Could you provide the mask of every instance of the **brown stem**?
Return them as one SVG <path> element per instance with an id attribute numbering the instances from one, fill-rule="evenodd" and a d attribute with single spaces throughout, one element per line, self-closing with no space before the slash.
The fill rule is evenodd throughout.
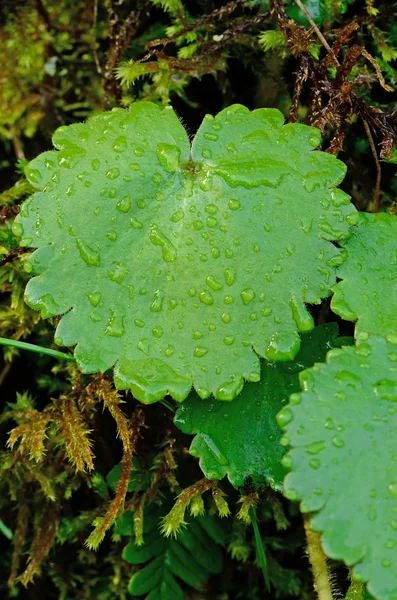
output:
<path id="1" fill-rule="evenodd" d="M 372 212 L 377 213 L 379 209 L 380 186 L 381 184 L 381 166 L 378 157 L 374 141 L 371 132 L 370 128 L 366 120 L 363 118 L 363 123 L 372 152 L 375 161 L 377 173 L 375 187 L 373 203 Z"/>

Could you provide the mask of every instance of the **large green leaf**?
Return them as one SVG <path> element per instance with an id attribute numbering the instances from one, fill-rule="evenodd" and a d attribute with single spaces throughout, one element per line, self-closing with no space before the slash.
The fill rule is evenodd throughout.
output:
<path id="1" fill-rule="evenodd" d="M 261 487 L 267 483 L 277 490 L 282 489 L 285 470 L 280 461 L 286 450 L 280 443 L 281 432 L 276 422 L 275 417 L 292 393 L 300 390 L 298 373 L 303 369 L 313 365 L 316 361 L 323 361 L 328 350 L 338 344 L 336 340 L 338 329 L 336 324 L 332 323 L 317 327 L 311 332 L 303 334 L 301 347 L 295 360 L 285 363 L 271 363 L 263 361 L 261 368 L 261 381 L 244 387 L 240 395 L 231 403 L 221 403 L 211 399 L 203 400 L 194 393 L 180 406 L 175 417 L 175 423 L 184 433 L 197 434 L 190 447 L 190 454 L 200 458 L 200 466 L 205 476 L 210 479 L 221 479 L 226 475 L 236 488 L 242 486 L 248 477 L 255 486 Z"/>
<path id="2" fill-rule="evenodd" d="M 372 214 L 360 213 L 360 220 L 357 226 L 352 228 L 350 238 L 341 243 L 347 251 L 347 261 L 340 267 L 337 274 L 343 280 L 334 287 L 334 294 L 331 304 L 332 310 L 346 320 L 358 320 L 356 326 L 356 337 L 361 332 L 378 334 L 397 333 L 397 216 L 385 213 Z"/>
<path id="3" fill-rule="evenodd" d="M 342 559 L 349 565 L 354 565 L 354 577 L 361 581 L 368 581 L 368 590 L 379 600 L 397 600 L 397 336 L 390 335 L 388 340 L 380 336 L 371 336 L 354 347 L 330 350 L 326 362 L 300 374 L 304 393 L 291 396 L 290 405 L 282 409 L 278 416 L 279 424 L 285 426 L 287 438 L 292 448 L 282 462 L 293 470 L 285 479 L 286 497 L 295 500 L 301 499 L 301 508 L 303 512 L 316 511 L 310 523 L 314 530 L 322 532 L 322 544 L 327 555 L 336 559 Z"/>
<path id="4" fill-rule="evenodd" d="M 259 381 L 260 355 L 272 360 L 292 360 L 300 346 L 299 331 L 310 330 L 314 325 L 304 303 L 319 303 L 335 282 L 334 267 L 341 262 L 341 252 L 329 241 L 343 239 L 357 214 L 347 195 L 333 187 L 342 180 L 346 167 L 333 156 L 313 150 L 321 140 L 317 129 L 298 124 L 283 125 L 283 115 L 275 109 L 250 110 L 235 105 L 212 117 L 207 115 L 190 148 L 188 137 L 173 110 L 138 101 L 127 111 L 120 109 L 98 115 L 85 124 L 62 127 L 52 137 L 59 152 L 46 152 L 30 163 L 26 176 L 40 190 L 25 202 L 13 228 L 23 245 L 37 247 L 29 263 L 35 275 L 26 288 L 26 301 L 46 317 L 65 313 L 56 330 L 56 342 L 65 345 L 77 344 L 74 354 L 83 372 L 105 371 L 115 364 L 115 382 L 121 388 L 130 388 L 137 398 L 145 402 L 157 401 L 168 392 L 177 400 L 184 400 L 193 384 L 199 395 L 231 400 L 241 390 L 244 380 Z"/>
<path id="5" fill-rule="evenodd" d="M 154 512 L 146 527 L 145 545 L 137 546 L 133 536 L 123 552 L 123 558 L 131 564 L 144 566 L 132 576 L 129 585 L 129 592 L 136 597 L 144 595 L 150 600 L 183 600 L 185 594 L 175 578 L 180 579 L 187 585 L 201 591 L 205 590 L 205 583 L 210 575 L 218 573 L 222 570 L 222 553 L 219 544 L 219 529 L 214 518 L 209 516 L 199 517 L 194 520 L 190 519 L 186 529 L 176 538 L 163 538 L 159 530 L 161 515 L 165 515 L 165 511 L 161 508 Z"/>

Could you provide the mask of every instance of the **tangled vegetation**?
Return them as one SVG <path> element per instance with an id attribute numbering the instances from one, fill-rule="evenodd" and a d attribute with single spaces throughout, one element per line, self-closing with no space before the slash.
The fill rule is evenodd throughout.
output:
<path id="1" fill-rule="evenodd" d="M 397 119 L 394 91 L 397 85 L 397 3 L 378 0 L 76 0 L 21 0 L 0 3 L 0 165 L 3 173 L 0 196 L 0 319 L 2 411 L 0 415 L 0 590 L 4 598 L 199 600 L 300 599 L 397 600 L 397 207 L 396 203 Z"/>

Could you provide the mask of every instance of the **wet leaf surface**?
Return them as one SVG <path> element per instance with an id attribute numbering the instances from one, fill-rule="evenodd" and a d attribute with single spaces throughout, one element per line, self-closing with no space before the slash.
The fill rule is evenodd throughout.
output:
<path id="1" fill-rule="evenodd" d="M 119 388 L 130 388 L 138 399 L 149 404 L 170 393 L 178 401 L 185 399 L 193 385 L 199 396 L 230 400 L 241 391 L 244 381 L 260 380 L 260 356 L 273 361 L 292 360 L 300 348 L 299 333 L 313 328 L 313 320 L 304 303 L 318 303 L 329 294 L 342 253 L 329 241 L 345 238 L 357 215 L 346 194 L 335 188 L 344 176 L 345 166 L 332 155 L 312 150 L 320 141 L 318 130 L 299 124 L 284 125 L 283 115 L 275 109 L 250 110 L 236 104 L 213 117 L 207 115 L 190 148 L 188 136 L 174 112 L 146 102 L 136 102 L 129 111 L 118 109 L 98 115 L 86 123 L 59 128 L 52 139 L 58 151 L 46 152 L 28 164 L 27 177 L 39 191 L 25 202 L 13 228 L 24 246 L 37 247 L 29 262 L 33 276 L 26 289 L 26 301 L 45 316 L 63 315 L 56 332 L 56 343 L 75 346 L 75 356 L 83 372 L 105 371 L 115 365 L 115 382 Z"/>

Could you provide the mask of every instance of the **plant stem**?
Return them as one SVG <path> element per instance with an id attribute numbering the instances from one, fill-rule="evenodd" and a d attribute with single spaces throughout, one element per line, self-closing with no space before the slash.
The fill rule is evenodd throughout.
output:
<path id="1" fill-rule="evenodd" d="M 267 590 L 270 592 L 270 584 L 267 566 L 267 562 L 264 549 L 263 542 L 260 533 L 255 513 L 252 507 L 250 507 L 248 513 L 253 527 L 256 545 L 259 561 L 264 577 Z"/>
<path id="2" fill-rule="evenodd" d="M 349 588 L 346 596 L 344 600 L 363 600 L 363 595 L 364 587 L 363 583 L 352 581 Z"/>
<path id="3" fill-rule="evenodd" d="M 307 551 L 312 568 L 314 583 L 314 588 L 317 593 L 319 600 L 333 600 L 332 592 L 328 574 L 328 570 L 324 553 L 321 546 L 320 534 L 309 529 L 309 515 L 303 515 L 304 525 L 307 542 Z"/>
<path id="4" fill-rule="evenodd" d="M 42 354 L 70 361 L 75 362 L 74 357 L 70 354 L 64 353 L 59 351 L 29 343 L 11 339 L 0 337 L 0 345 L 9 346 Z"/>

